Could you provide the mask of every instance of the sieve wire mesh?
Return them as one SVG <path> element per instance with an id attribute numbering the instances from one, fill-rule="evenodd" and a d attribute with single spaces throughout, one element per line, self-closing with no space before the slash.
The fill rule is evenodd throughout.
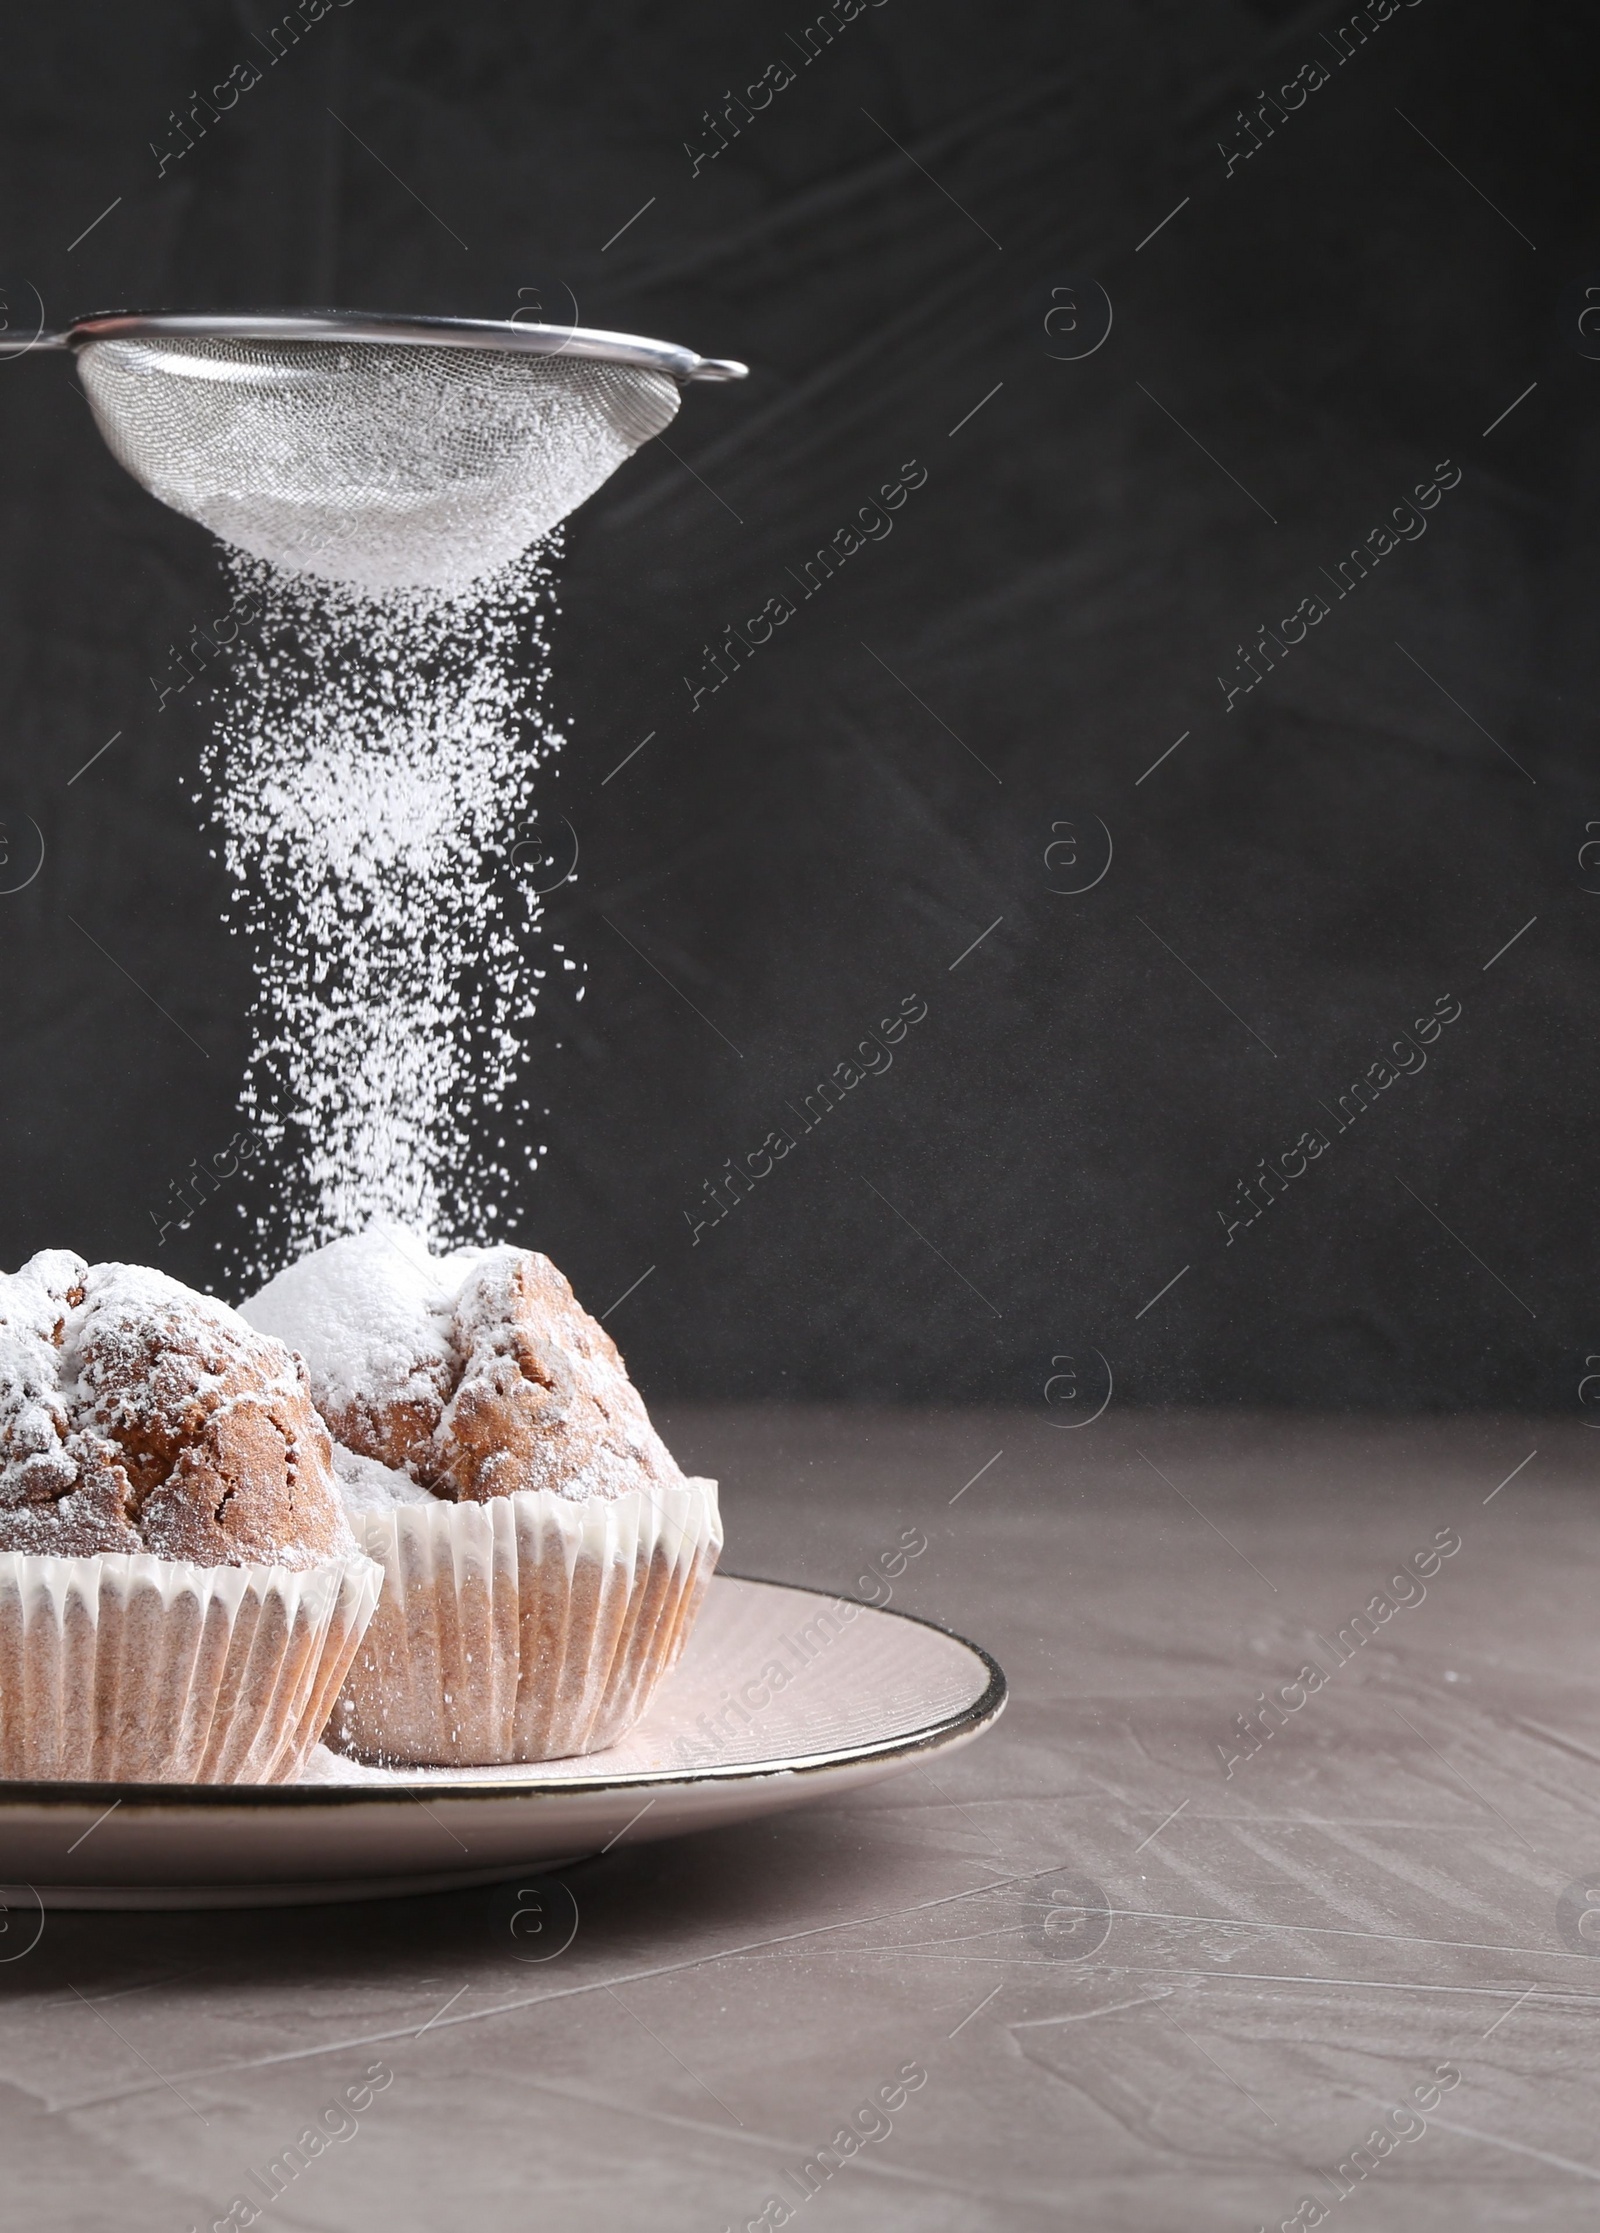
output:
<path id="1" fill-rule="evenodd" d="M 343 582 L 370 593 L 413 587 L 454 590 L 503 565 L 558 524 L 643 443 L 669 425 L 679 406 L 678 384 L 663 372 L 607 361 L 414 344 L 124 336 L 90 342 L 79 353 L 80 374 L 100 431 L 116 458 L 151 494 L 238 548 L 282 568 Z"/>

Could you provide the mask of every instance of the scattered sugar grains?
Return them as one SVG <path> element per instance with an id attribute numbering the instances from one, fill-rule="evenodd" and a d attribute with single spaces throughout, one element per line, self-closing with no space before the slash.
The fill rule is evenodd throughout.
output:
<path id="1" fill-rule="evenodd" d="M 513 1199 L 503 1133 L 524 1068 L 526 1035 L 544 972 L 526 957 L 544 911 L 528 861 L 543 850 L 534 776 L 565 740 L 546 712 L 558 531 L 509 565 L 460 591 L 396 590 L 373 596 L 226 551 L 238 591 L 260 601 L 261 625 L 239 646 L 201 769 L 233 894 L 226 919 L 250 945 L 257 988 L 241 1110 L 263 1146 L 274 1198 L 246 1216 L 246 1239 L 226 1245 L 235 1277 L 255 1283 L 301 1253 L 381 1219 L 407 1225 L 437 1246 L 488 1239 Z"/>

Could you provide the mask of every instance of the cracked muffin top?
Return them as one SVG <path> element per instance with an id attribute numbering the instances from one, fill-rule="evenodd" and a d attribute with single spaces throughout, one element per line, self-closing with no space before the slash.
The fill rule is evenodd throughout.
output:
<path id="1" fill-rule="evenodd" d="M 433 1257 L 418 1236 L 396 1227 L 378 1227 L 327 1245 L 282 1272 L 242 1309 L 250 1324 L 276 1335 L 304 1357 L 315 1401 L 342 1449 L 390 1470 L 393 1494 L 386 1500 L 373 1474 L 338 1463 L 351 1503 L 414 1500 L 415 1484 L 447 1500 L 480 1502 L 519 1491 L 549 1489 L 578 1501 L 675 1486 L 685 1478 L 661 1441 L 608 1333 L 580 1307 L 563 1275 L 542 1254 L 508 1245 Z"/>
<path id="2" fill-rule="evenodd" d="M 303 1365 L 279 1342 L 249 1326 L 236 1312 L 152 1269 L 112 1263 L 91 1267 L 72 1252 L 50 1249 L 0 1281 L 0 1550 L 48 1555 L 143 1554 L 205 1566 L 262 1564 L 301 1570 L 356 1550 L 333 1472 L 330 1438 L 313 1405 Z"/>

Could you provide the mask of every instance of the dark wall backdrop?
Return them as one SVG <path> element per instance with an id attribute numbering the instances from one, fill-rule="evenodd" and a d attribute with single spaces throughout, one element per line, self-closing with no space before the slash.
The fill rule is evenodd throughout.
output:
<path id="1" fill-rule="evenodd" d="M 534 1048 L 547 1159 L 516 1222 L 601 1310 L 649 1272 L 609 1321 L 649 1392 L 1045 1401 L 1069 1424 L 1114 1375 L 1119 1401 L 1574 1408 L 1600 1326 L 1593 1290 L 1597 850 L 1597 383 L 1562 291 L 1599 276 L 1593 31 L 1580 11 L 1427 0 L 1388 9 L 881 0 L 798 65 L 806 5 L 342 5 L 158 176 L 171 108 L 263 49 L 271 5 L 65 5 L 8 24 L 0 114 L 10 332 L 97 307 L 335 303 L 499 316 L 570 287 L 582 318 L 750 361 L 745 387 L 691 392 L 669 441 L 635 458 L 569 526 L 555 696 L 574 738 L 547 796 L 580 843 L 578 875 L 549 898 L 548 934 L 583 964 L 546 1002 Z M 124 478 L 97 439 L 66 360 L 0 363 L 0 794 L 14 863 L 44 834 L 41 874 L 0 903 L 4 1264 L 48 1243 L 143 1259 L 221 1287 L 227 1191 L 156 1250 L 153 1210 L 233 1133 L 251 983 L 193 794 L 208 712 L 197 691 L 156 708 L 168 645 L 223 606 L 214 547 Z M 791 571 L 913 462 L 926 482 L 723 689 L 690 706 L 704 646 L 794 585 Z M 705 1192 L 911 995 L 927 1014 L 722 1222 L 691 1235 Z M 1460 480 L 1343 600 L 1324 573 L 1441 466 Z M 1338 1096 L 1439 1001 L 1460 1014 L 1356 1122 L 1335 1130 Z M 1332 611 L 1230 708 L 1242 646 L 1319 594 Z M 1250 1226 L 1237 1187 L 1314 1126 L 1331 1143 Z M 797 73 L 715 156 L 704 110 L 786 60 Z"/>

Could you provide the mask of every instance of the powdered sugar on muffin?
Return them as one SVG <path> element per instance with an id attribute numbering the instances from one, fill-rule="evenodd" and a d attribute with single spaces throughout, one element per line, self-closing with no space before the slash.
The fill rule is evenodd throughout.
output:
<path id="1" fill-rule="evenodd" d="M 386 1513 L 404 1505 L 429 1505 L 438 1501 L 429 1490 L 419 1485 L 407 1472 L 386 1467 L 381 1461 L 360 1454 L 336 1442 L 333 1447 L 333 1465 L 347 1514 L 353 1519 L 368 1513 Z"/>
<path id="2" fill-rule="evenodd" d="M 304 1369 L 282 1344 L 257 1332 L 226 1306 L 148 1268 L 114 1264 L 93 1267 L 66 1251 L 46 1251 L 0 1282 L 0 1550 L 63 1556 L 142 1552 L 204 1566 L 263 1564 L 302 1570 L 355 1549 L 333 1474 L 331 1442 L 312 1404 Z"/>
<path id="3" fill-rule="evenodd" d="M 400 1227 L 379 1225 L 358 1236 L 337 1240 L 285 1269 L 241 1308 L 248 1323 L 284 1342 L 305 1360 L 319 1410 L 338 1443 L 393 1470 L 425 1459 L 461 1365 L 452 1340 L 453 1288 L 461 1281 L 456 1259 L 433 1259 L 422 1240 Z"/>
<path id="4" fill-rule="evenodd" d="M 70 1251 L 50 1250 L 38 1253 L 13 1276 L 0 1276 L 0 1547 L 88 1555 L 98 1551 L 139 1552 L 145 1547 L 127 1515 L 126 1483 L 115 1475 L 99 1440 L 81 1432 L 62 1387 L 63 1348 L 70 1319 L 82 1304 L 90 1267 Z"/>
<path id="5" fill-rule="evenodd" d="M 282 1273 L 242 1309 L 249 1322 L 277 1334 L 306 1360 L 314 1397 L 339 1442 L 449 1500 L 478 1502 L 524 1490 L 549 1489 L 577 1502 L 680 1484 L 684 1477 L 660 1439 L 608 1333 L 579 1306 L 566 1279 L 542 1254 L 506 1245 L 433 1259 L 417 1237 L 387 1227 L 329 1245 Z M 379 1488 L 369 1479 L 352 1486 L 370 1498 Z"/>

